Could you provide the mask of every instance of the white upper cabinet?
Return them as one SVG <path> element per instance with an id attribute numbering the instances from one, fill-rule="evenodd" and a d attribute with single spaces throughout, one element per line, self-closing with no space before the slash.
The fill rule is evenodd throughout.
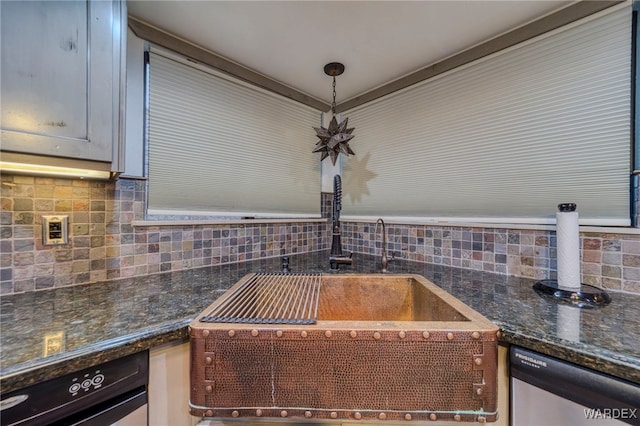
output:
<path id="1" fill-rule="evenodd" d="M 125 50 L 126 32 L 126 6 L 122 1 L 1 1 L 1 119 L 3 151 L 87 160 L 112 163 L 112 171 L 120 167 L 121 120 L 123 100 L 124 62 L 122 54 Z"/>

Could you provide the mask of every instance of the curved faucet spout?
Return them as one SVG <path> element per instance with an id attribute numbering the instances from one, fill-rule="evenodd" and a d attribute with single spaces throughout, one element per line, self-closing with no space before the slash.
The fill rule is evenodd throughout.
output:
<path id="1" fill-rule="evenodd" d="M 387 272 L 387 266 L 389 262 L 395 260 L 394 254 L 392 252 L 391 258 L 387 258 L 386 247 L 386 230 L 384 220 L 380 217 L 376 222 L 375 232 L 378 232 L 379 225 L 382 225 L 382 240 L 381 255 L 382 253 L 381 262 L 381 270 L 383 273 Z"/>

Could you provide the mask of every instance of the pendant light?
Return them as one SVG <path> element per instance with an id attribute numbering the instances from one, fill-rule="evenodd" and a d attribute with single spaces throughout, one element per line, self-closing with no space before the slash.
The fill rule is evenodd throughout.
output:
<path id="1" fill-rule="evenodd" d="M 354 138 L 353 132 L 356 128 L 347 128 L 348 118 L 346 118 L 338 124 L 335 113 L 336 103 L 336 76 L 341 75 L 345 69 L 344 64 L 333 62 L 324 66 L 324 72 L 333 78 L 333 99 L 331 107 L 332 117 L 328 128 L 320 127 L 314 129 L 319 139 L 313 151 L 322 153 L 321 161 L 328 157 L 330 157 L 334 166 L 340 153 L 347 155 L 355 155 L 349 146 L 348 142 Z"/>

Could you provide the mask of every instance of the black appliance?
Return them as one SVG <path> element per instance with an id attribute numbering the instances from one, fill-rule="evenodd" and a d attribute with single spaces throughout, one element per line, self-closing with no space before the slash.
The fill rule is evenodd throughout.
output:
<path id="1" fill-rule="evenodd" d="M 135 413 L 137 423 L 143 418 L 146 425 L 147 388 L 149 371 L 149 355 L 147 350 L 137 353 L 10 392 L 0 396 L 0 422 L 1 426 L 18 425 L 95 425 L 128 424 L 122 420 Z"/>

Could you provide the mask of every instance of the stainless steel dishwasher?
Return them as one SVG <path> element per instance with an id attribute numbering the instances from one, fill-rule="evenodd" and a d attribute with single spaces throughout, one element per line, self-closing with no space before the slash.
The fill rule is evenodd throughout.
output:
<path id="1" fill-rule="evenodd" d="M 54 426 L 71 425 L 85 425 L 142 426 L 147 425 L 147 389 L 149 370 L 149 355 L 147 350 L 69 374 L 7 393 L 0 396 L 0 422 L 2 426 L 17 425 L 50 425 Z"/>
<path id="2" fill-rule="evenodd" d="M 532 351 L 518 347 L 512 346 L 510 350 L 511 426 L 580 426 L 621 425 L 625 424 L 640 425 L 640 385 L 636 384 Z"/>

